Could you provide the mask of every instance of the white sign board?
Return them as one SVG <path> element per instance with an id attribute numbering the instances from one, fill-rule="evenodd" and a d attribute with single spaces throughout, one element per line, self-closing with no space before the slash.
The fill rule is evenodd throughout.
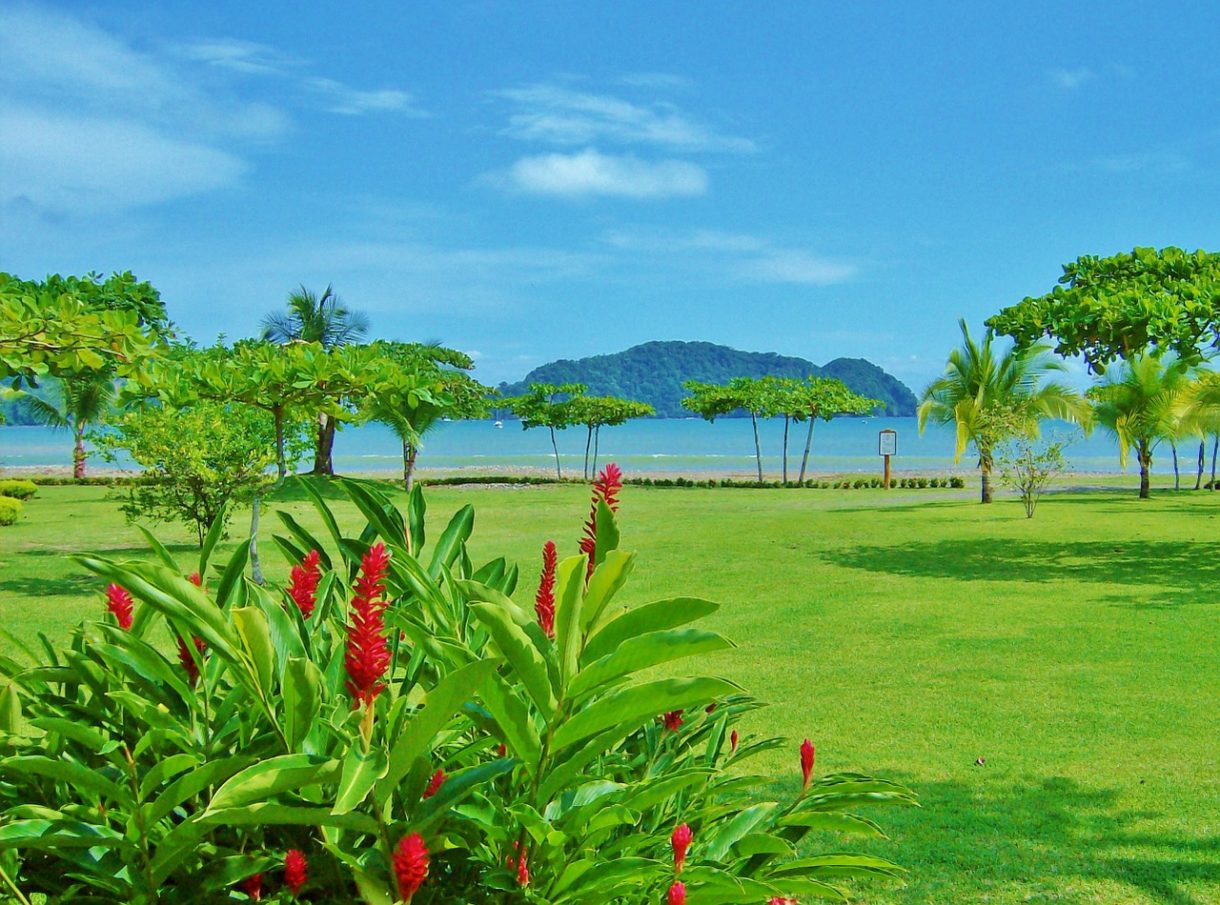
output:
<path id="1" fill-rule="evenodd" d="M 879 432 L 879 455 L 884 456 L 891 456 L 897 454 L 897 432 L 891 429 L 884 429 Z"/>

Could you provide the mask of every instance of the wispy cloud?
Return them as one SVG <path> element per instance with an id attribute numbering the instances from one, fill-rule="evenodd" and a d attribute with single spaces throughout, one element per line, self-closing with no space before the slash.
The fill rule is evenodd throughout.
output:
<path id="1" fill-rule="evenodd" d="M 298 65 L 296 61 L 271 47 L 258 43 L 229 38 L 216 38 L 203 40 L 179 46 L 178 51 L 187 59 L 247 75 L 278 75 Z"/>
<path id="2" fill-rule="evenodd" d="M 680 196 L 696 196 L 706 193 L 708 181 L 706 170 L 696 164 L 679 160 L 646 161 L 631 155 L 607 155 L 592 148 L 573 154 L 555 153 L 522 158 L 511 167 L 503 180 L 512 189 L 526 193 L 574 198 L 597 196 L 613 196 L 637 199 L 650 199 Z"/>
<path id="3" fill-rule="evenodd" d="M 694 82 L 689 78 L 677 74 L 658 72 L 640 72 L 623 75 L 616 81 L 620 84 L 635 88 L 676 91 L 677 90 L 688 90 L 694 87 Z"/>
<path id="4" fill-rule="evenodd" d="M 1075 90 L 1096 79 L 1096 74 L 1092 69 L 1082 67 L 1073 69 L 1057 68 L 1049 70 L 1048 76 L 1055 85 L 1065 90 Z"/>
<path id="5" fill-rule="evenodd" d="M 1194 165 L 1190 157 L 1180 151 L 1172 150 L 1154 150 L 1154 151 L 1098 156 L 1091 161 L 1091 168 L 1109 174 L 1121 174 L 1152 173 L 1162 175 L 1191 171 Z"/>
<path id="6" fill-rule="evenodd" d="M 858 275 L 859 267 L 853 263 L 819 255 L 808 249 L 778 243 L 765 236 L 710 230 L 699 230 L 688 233 L 670 233 L 647 230 L 613 230 L 603 235 L 603 241 L 612 247 L 642 255 L 653 256 L 671 261 L 678 256 L 687 256 L 689 265 L 742 282 L 825 286 L 846 282 Z"/>
<path id="7" fill-rule="evenodd" d="M 512 107 L 504 133 L 517 139 L 567 146 L 605 143 L 652 146 L 679 152 L 752 152 L 758 148 L 752 139 L 719 132 L 668 102 L 646 104 L 635 103 L 610 94 L 577 91 L 561 85 L 536 84 L 497 92 L 497 97 L 508 102 Z"/>
<path id="8" fill-rule="evenodd" d="M 325 108 L 329 112 L 346 115 L 360 115 L 377 112 L 396 112 L 416 116 L 427 116 L 425 112 L 417 106 L 411 93 L 396 89 L 358 90 L 331 78 L 306 78 L 304 86 L 324 98 Z"/>

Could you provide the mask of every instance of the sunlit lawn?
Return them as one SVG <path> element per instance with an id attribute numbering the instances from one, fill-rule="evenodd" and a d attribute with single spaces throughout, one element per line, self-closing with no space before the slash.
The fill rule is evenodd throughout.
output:
<path id="1" fill-rule="evenodd" d="M 902 780 L 920 791 L 923 809 L 876 813 L 893 838 L 869 847 L 910 867 L 910 885 L 861 889 L 862 898 L 873 903 L 1220 903 L 1220 607 L 1216 590 L 1219 494 L 1162 491 L 1143 503 L 1130 491 L 1058 495 L 1045 501 L 1033 522 L 1010 499 L 982 508 L 969 492 L 674 490 L 627 488 L 622 512 L 624 546 L 642 554 L 629 591 L 632 602 L 681 593 L 710 597 L 725 604 L 715 620 L 741 647 L 698 668 L 727 674 L 770 703 L 750 728 L 793 738 L 789 754 L 757 762 L 780 794 L 791 794 L 798 782 L 796 743 L 807 734 L 817 743 L 819 770 L 860 770 Z M 0 615 L 6 628 L 24 637 L 42 629 L 60 638 L 74 621 L 96 616 L 103 605 L 97 586 L 64 554 L 77 549 L 127 557 L 141 542 L 102 488 L 44 488 L 15 528 L 0 529 Z M 573 548 L 587 502 L 580 487 L 537 487 L 523 490 L 438 488 L 428 491 L 432 532 L 464 502 L 476 504 L 475 560 L 504 553 L 520 561 L 529 585 L 545 538 Z M 165 528 L 185 566 L 192 553 L 185 531 Z M 273 544 L 262 549 L 272 575 L 285 570 Z M 853 839 L 827 838 L 824 850 L 859 847 Z M 283 503 L 312 525 L 306 504 Z M 263 520 L 268 536 L 279 522 Z"/>

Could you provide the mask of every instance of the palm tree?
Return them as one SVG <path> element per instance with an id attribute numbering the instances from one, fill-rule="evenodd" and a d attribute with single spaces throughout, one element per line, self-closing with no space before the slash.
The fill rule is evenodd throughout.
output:
<path id="1" fill-rule="evenodd" d="M 73 462 L 73 477 L 79 481 L 86 476 L 86 457 L 84 438 L 87 428 L 101 420 L 112 407 L 117 394 L 114 379 L 105 375 L 96 374 L 87 376 L 76 376 L 60 380 L 58 403 L 22 390 L 17 394 L 36 423 L 56 429 L 71 429 L 74 439 Z"/>
<path id="2" fill-rule="evenodd" d="M 369 324 L 366 314 L 348 309 L 333 291 L 333 286 L 328 284 L 320 297 L 303 286 L 289 295 L 286 311 L 270 313 L 263 319 L 263 339 L 280 343 L 299 341 L 319 343 L 324 349 L 329 350 L 360 341 L 367 335 Z M 334 417 L 320 413 L 313 474 L 333 475 L 333 460 L 332 455 L 336 423 Z"/>
<path id="3" fill-rule="evenodd" d="M 1044 343 L 1012 347 L 999 354 L 994 347 L 994 332 L 988 328 L 980 344 L 972 338 L 965 320 L 958 320 L 964 343 L 950 353 L 944 375 L 931 383 L 924 392 L 917 413 L 920 433 L 929 421 L 956 426 L 955 463 L 972 442 L 978 453 L 982 479 L 981 503 L 992 502 L 991 475 L 997 446 L 1015 434 L 1037 435 L 1042 418 L 1057 418 L 1085 425 L 1089 424 L 1089 407 L 1082 395 L 1059 383 L 1043 381 L 1050 373 L 1065 370 L 1063 362 L 1052 356 Z"/>
<path id="4" fill-rule="evenodd" d="M 1131 450 L 1135 449 L 1140 468 L 1140 499 L 1150 497 L 1150 472 L 1154 448 L 1163 440 L 1174 440 L 1181 430 L 1181 411 L 1190 399 L 1190 367 L 1188 363 L 1171 355 L 1142 354 L 1133 356 L 1116 367 L 1108 369 L 1105 380 L 1092 390 L 1095 419 L 1118 440 L 1121 464 L 1125 467 Z"/>
<path id="5" fill-rule="evenodd" d="M 1212 441 L 1211 460 L 1211 486 L 1215 490 L 1217 462 L 1217 455 L 1220 451 L 1220 373 L 1207 370 L 1197 370 L 1191 384 L 1183 390 L 1180 414 L 1181 431 L 1201 440 L 1195 490 L 1202 486 L 1202 476 L 1206 466 L 1206 442 L 1209 437 Z"/>

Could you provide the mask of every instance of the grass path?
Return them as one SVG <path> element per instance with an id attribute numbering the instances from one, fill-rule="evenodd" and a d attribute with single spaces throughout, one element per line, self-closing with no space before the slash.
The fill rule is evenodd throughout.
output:
<path id="1" fill-rule="evenodd" d="M 871 903 L 1220 903 L 1220 623 L 1219 494 L 1162 492 L 1142 503 L 1132 491 L 1055 494 L 1029 522 L 1014 501 L 981 507 L 968 498 L 929 500 L 925 493 L 627 489 L 622 513 L 624 546 L 642 554 L 628 595 L 633 603 L 681 592 L 722 601 L 717 624 L 740 648 L 693 668 L 727 673 L 772 705 L 755 717 L 753 729 L 792 737 L 791 754 L 758 763 L 784 795 L 797 787 L 796 744 L 806 734 L 817 743 L 819 771 L 861 770 L 906 781 L 921 793 L 923 809 L 877 814 L 893 839 L 870 847 L 912 869 L 908 887 L 870 887 L 861 897 Z M 141 542 L 100 488 L 44 488 L 16 527 L 0 530 L 0 619 L 23 637 L 42 629 L 60 637 L 75 620 L 98 614 L 99 591 L 64 554 L 87 549 L 124 557 Z M 428 491 L 432 533 L 460 505 L 473 501 L 478 511 L 472 554 L 478 560 L 503 553 L 519 560 L 529 585 L 544 539 L 573 549 L 587 498 L 580 487 L 547 486 L 521 490 L 438 488 Z M 185 532 L 164 531 L 187 567 L 192 551 Z M 273 575 L 285 571 L 272 544 L 263 553 Z M 313 523 L 308 506 L 285 502 L 305 523 Z M 824 848 L 859 847 L 855 841 L 830 839 Z"/>

